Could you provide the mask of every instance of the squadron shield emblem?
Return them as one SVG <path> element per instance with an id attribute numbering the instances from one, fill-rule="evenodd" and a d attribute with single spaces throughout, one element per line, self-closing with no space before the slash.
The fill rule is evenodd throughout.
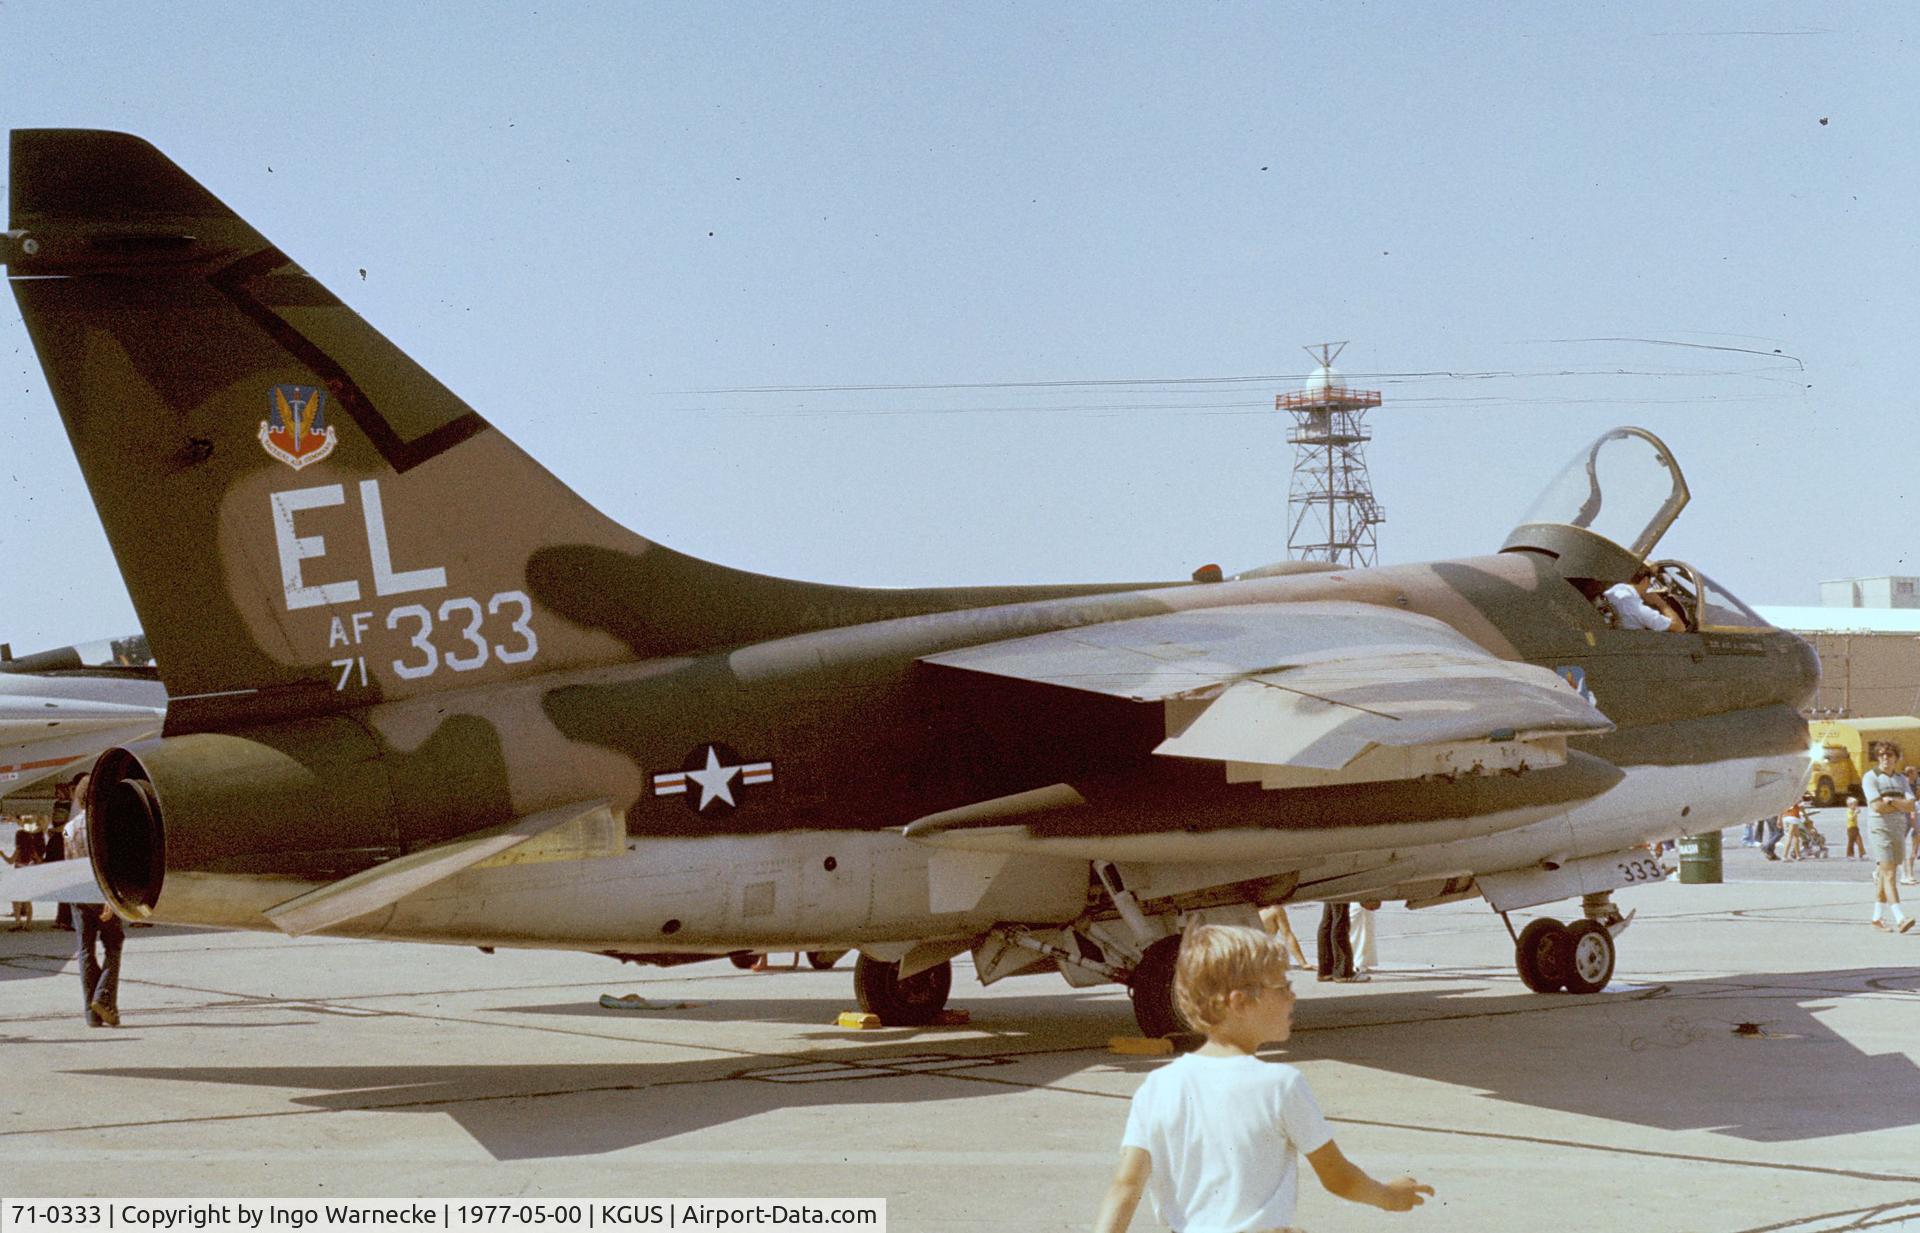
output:
<path id="1" fill-rule="evenodd" d="M 336 446 L 336 432 L 324 420 L 325 392 L 317 387 L 282 384 L 273 386 L 269 393 L 269 418 L 260 423 L 259 440 L 268 454 L 297 470 L 327 457 Z"/>

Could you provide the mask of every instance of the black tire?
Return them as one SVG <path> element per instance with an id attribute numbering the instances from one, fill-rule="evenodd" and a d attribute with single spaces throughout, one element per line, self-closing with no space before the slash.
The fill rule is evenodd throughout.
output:
<path id="1" fill-rule="evenodd" d="M 884 1026 L 924 1026 L 931 1023 L 946 1004 L 950 992 L 952 976 L 950 961 L 944 961 L 903 981 L 898 977 L 898 965 L 875 960 L 863 954 L 856 962 L 853 979 L 860 1009 L 878 1016 Z"/>
<path id="2" fill-rule="evenodd" d="M 735 968 L 743 970 L 752 970 L 761 957 L 758 953 L 750 951 L 737 951 L 729 953 L 727 957 L 729 961 Z"/>
<path id="3" fill-rule="evenodd" d="M 1521 932 L 1516 949 L 1516 967 L 1523 982 L 1531 991 L 1542 993 L 1556 992 L 1565 987 L 1571 968 L 1572 940 L 1569 929 L 1553 918 L 1542 918 L 1529 923 Z"/>
<path id="4" fill-rule="evenodd" d="M 1830 777 L 1822 776 L 1817 782 L 1814 795 L 1816 805 L 1820 807 L 1831 807 L 1838 803 L 1838 798 L 1835 791 L 1835 786 Z"/>
<path id="5" fill-rule="evenodd" d="M 816 970 L 831 970 L 847 952 L 843 950 L 806 951 L 806 955 L 809 965 Z"/>
<path id="6" fill-rule="evenodd" d="M 1610 982 L 1615 967 L 1616 949 L 1613 937 L 1606 927 L 1593 920 L 1581 920 L 1572 924 L 1567 931 L 1570 940 L 1565 988 L 1571 994 L 1589 994 L 1599 992 Z"/>
<path id="7" fill-rule="evenodd" d="M 1159 939 L 1146 948 L 1127 982 L 1137 1024 L 1146 1037 L 1157 1039 L 1186 1029 L 1176 1009 L 1173 996 L 1174 972 L 1181 940 L 1178 935 Z"/>

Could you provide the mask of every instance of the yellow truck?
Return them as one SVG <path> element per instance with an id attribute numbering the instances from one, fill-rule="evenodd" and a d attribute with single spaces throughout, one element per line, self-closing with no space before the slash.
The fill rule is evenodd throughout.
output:
<path id="1" fill-rule="evenodd" d="M 1873 765 L 1871 749 L 1880 742 L 1891 742 L 1901 750 L 1900 766 L 1920 764 L 1920 717 L 1896 716 L 1814 721 L 1810 726 L 1813 748 L 1807 788 L 1819 806 L 1842 804 L 1848 795 L 1861 796 L 1861 778 Z"/>

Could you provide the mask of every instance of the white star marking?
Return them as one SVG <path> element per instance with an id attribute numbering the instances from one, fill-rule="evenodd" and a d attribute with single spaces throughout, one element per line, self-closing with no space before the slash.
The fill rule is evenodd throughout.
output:
<path id="1" fill-rule="evenodd" d="M 713 747 L 709 746 L 707 750 L 707 760 L 704 768 L 685 772 L 687 778 L 700 785 L 702 795 L 696 808 L 703 809 L 717 797 L 731 807 L 737 805 L 732 794 L 731 781 L 742 770 L 740 766 L 722 766 Z"/>

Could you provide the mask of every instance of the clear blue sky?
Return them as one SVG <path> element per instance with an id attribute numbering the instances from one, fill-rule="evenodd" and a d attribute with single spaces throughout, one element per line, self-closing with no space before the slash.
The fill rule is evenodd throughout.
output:
<path id="1" fill-rule="evenodd" d="M 152 140 L 528 450 L 623 523 L 677 549 L 770 574 L 877 585 L 1176 578 L 1211 560 L 1233 571 L 1284 557 L 1289 450 L 1271 400 L 1310 369 L 1300 344 L 1351 339 L 1341 370 L 1386 394 L 1369 460 L 1383 504 L 1383 563 L 1491 552 L 1559 464 L 1606 426 L 1638 422 L 1675 447 L 1696 496 L 1665 544 L 1755 603 L 1814 603 L 1820 578 L 1919 571 L 1908 368 L 1916 321 L 1915 9 L 1891 4 L 815 5 L 102 3 L 0 0 L 0 118 L 6 125 L 121 128 Z M 123 631 L 136 624 L 11 298 L 0 306 L 0 636 L 20 651 Z"/>

